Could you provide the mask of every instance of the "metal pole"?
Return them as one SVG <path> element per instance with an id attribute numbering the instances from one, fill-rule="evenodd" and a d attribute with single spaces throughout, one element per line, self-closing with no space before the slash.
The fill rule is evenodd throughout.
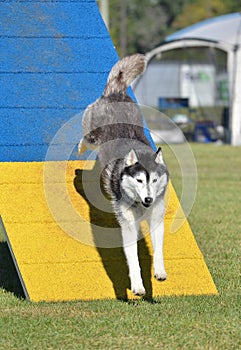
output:
<path id="1" fill-rule="evenodd" d="M 99 5 L 100 11 L 104 21 L 107 28 L 109 28 L 109 0 L 99 0 Z"/>
<path id="2" fill-rule="evenodd" d="M 127 51 L 127 2 L 126 0 L 122 0 L 121 3 L 121 17 L 120 30 L 121 28 L 120 35 L 120 48 L 122 57 L 126 55 Z"/>

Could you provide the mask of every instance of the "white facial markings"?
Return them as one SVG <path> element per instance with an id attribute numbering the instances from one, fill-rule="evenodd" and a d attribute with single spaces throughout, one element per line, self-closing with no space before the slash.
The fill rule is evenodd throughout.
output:
<path id="1" fill-rule="evenodd" d="M 143 185 L 143 186 L 147 184 L 147 180 L 146 176 L 144 172 L 139 172 L 136 176 L 135 178 L 137 182 Z"/>
<path id="2" fill-rule="evenodd" d="M 127 196 L 134 201 L 135 200 L 137 195 L 136 192 L 135 183 L 135 179 L 133 177 L 126 175 L 125 174 L 122 178 L 121 185 L 122 190 L 126 193 Z"/>
<path id="3" fill-rule="evenodd" d="M 121 187 L 125 194 L 131 199 L 136 202 L 146 203 L 147 198 L 152 199 L 153 203 L 158 195 L 159 196 L 162 192 L 167 183 L 167 177 L 166 173 L 161 176 L 156 172 L 152 172 L 148 175 L 146 172 L 142 171 L 137 173 L 134 177 L 129 175 L 124 175 L 122 179 Z"/>
<path id="4" fill-rule="evenodd" d="M 149 180 L 150 184 L 155 183 L 158 181 L 159 175 L 155 172 L 151 172 L 150 177 L 150 182 Z"/>
<path id="5" fill-rule="evenodd" d="M 145 172 L 139 172 L 135 177 L 136 182 L 137 186 L 137 195 L 142 203 L 145 203 L 145 199 L 148 197 L 150 197 L 149 192 L 149 185 L 147 175 Z"/>
<path id="6" fill-rule="evenodd" d="M 160 195 L 165 187 L 166 187 L 168 180 L 167 174 L 163 174 L 162 176 L 158 178 L 158 181 L 156 187 L 156 196 Z"/>

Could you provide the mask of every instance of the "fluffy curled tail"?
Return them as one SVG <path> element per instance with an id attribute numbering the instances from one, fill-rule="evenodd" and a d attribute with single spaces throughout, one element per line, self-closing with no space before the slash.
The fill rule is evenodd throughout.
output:
<path id="1" fill-rule="evenodd" d="M 113 67 L 110 72 L 105 90 L 103 95 L 106 97 L 119 92 L 125 92 L 126 88 L 131 84 L 133 80 L 143 72 L 144 72 L 146 65 L 146 59 L 144 55 L 138 54 L 133 54 L 135 55 L 128 56 L 117 62 Z"/>

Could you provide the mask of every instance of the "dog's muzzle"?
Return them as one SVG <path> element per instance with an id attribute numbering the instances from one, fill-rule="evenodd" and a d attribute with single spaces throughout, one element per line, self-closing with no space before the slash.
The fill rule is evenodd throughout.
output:
<path id="1" fill-rule="evenodd" d="M 145 197 L 144 201 L 142 202 L 143 206 L 147 208 L 151 206 L 153 202 L 153 198 L 151 197 Z"/>

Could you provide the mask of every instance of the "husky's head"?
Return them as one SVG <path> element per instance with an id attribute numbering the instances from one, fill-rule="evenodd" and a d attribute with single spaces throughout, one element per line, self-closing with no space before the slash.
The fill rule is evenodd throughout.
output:
<path id="1" fill-rule="evenodd" d="M 151 207 L 155 200 L 158 196 L 164 195 L 165 190 L 168 182 L 168 173 L 162 156 L 162 152 L 160 147 L 157 152 L 153 154 L 148 153 L 144 154 L 139 154 L 132 149 L 125 157 L 125 166 L 121 176 L 121 190 L 124 195 L 129 198 L 132 202 L 137 203 L 141 203 L 145 208 Z"/>

